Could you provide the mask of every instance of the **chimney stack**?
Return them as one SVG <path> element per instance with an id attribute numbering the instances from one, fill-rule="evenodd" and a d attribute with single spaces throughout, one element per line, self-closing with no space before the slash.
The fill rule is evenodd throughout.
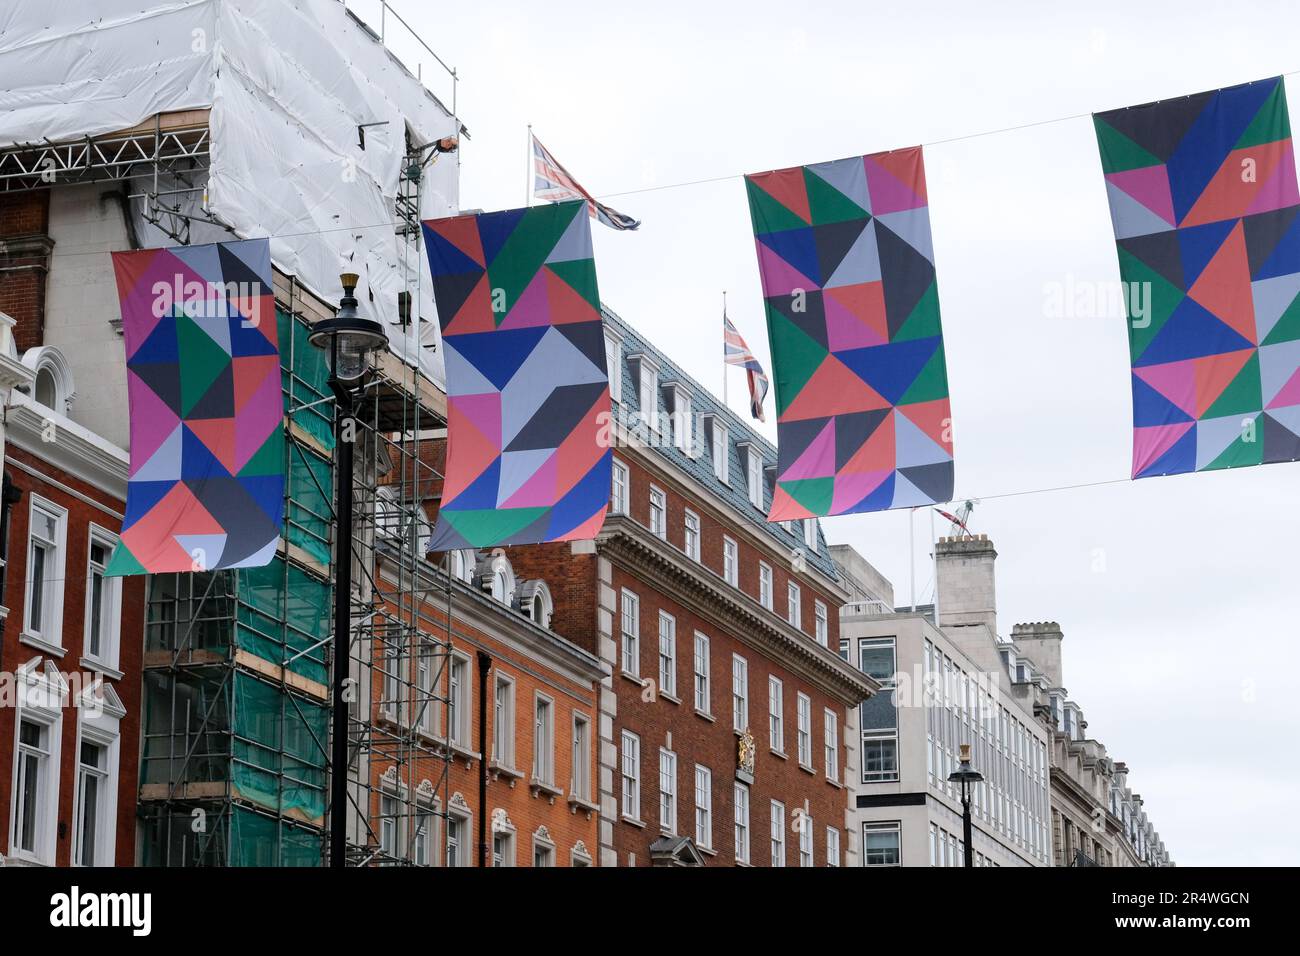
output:
<path id="1" fill-rule="evenodd" d="M 1063 686 L 1061 647 L 1063 636 L 1060 626 L 1055 622 L 1034 622 L 1013 625 L 1011 638 L 1020 650 L 1032 660 L 1038 670 L 1046 675 L 1052 687 L 1058 688 Z"/>
<path id="2" fill-rule="evenodd" d="M 991 633 L 996 635 L 996 602 L 994 568 L 997 553 L 986 534 L 976 536 L 941 537 L 936 544 L 936 572 L 940 627 L 985 624 Z"/>

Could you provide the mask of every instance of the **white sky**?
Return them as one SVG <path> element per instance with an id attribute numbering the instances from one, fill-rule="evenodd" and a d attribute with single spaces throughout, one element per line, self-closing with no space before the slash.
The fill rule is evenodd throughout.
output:
<path id="1" fill-rule="evenodd" d="M 1087 117 L 926 147 L 930 204 L 953 405 L 958 497 L 982 496 L 972 527 L 997 542 L 1000 629 L 1028 620 L 1059 620 L 1065 632 L 1065 683 L 1110 756 L 1129 763 L 1131 781 L 1178 864 L 1284 864 L 1297 858 L 1300 724 L 1291 683 L 1300 669 L 1295 609 L 1300 463 L 1008 497 L 1008 493 L 1128 477 L 1131 433 L 1128 357 L 1122 316 L 1048 317 L 1046 303 L 1051 283 L 1116 282 L 1118 269 L 1095 139 Z M 1190 93 L 1300 69 L 1300 3 L 1196 0 L 1060 3 L 698 2 L 503 2 L 437 5 L 391 0 L 460 75 L 459 111 L 473 137 L 462 150 L 462 206 L 492 210 L 524 204 L 527 123 L 585 186 L 599 195 L 722 176 L 727 181 L 612 198 L 611 205 L 645 222 L 637 234 L 593 226 L 602 298 L 700 380 L 721 391 L 720 299 L 727 289 L 730 315 L 770 370 L 758 275 L 741 174 L 941 140 Z M 894 582 L 900 604 L 909 600 L 906 512 L 827 519 L 829 540 L 851 543 Z M 928 557 L 918 559 L 918 600 L 931 598 Z M 747 407 L 739 371 L 730 388 L 733 407 Z M 367 0 L 349 2 L 375 25 Z M 917 516 L 918 539 L 926 540 L 928 520 Z"/>

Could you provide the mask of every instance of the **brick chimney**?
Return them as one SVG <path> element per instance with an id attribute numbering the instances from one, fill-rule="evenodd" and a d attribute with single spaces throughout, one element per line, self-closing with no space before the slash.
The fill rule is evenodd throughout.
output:
<path id="1" fill-rule="evenodd" d="M 985 534 L 971 537 L 941 537 L 936 545 L 937 567 L 936 571 L 940 626 L 962 626 L 986 624 L 992 633 L 996 634 L 996 603 L 994 566 L 997 554 L 992 543 Z"/>
<path id="2" fill-rule="evenodd" d="M 1063 634 L 1059 625 L 1055 622 L 1034 622 L 1017 624 L 1013 626 L 1011 638 L 1022 652 L 1031 659 L 1038 670 L 1046 675 L 1052 687 L 1063 687 L 1061 648 Z"/>
<path id="3" fill-rule="evenodd" d="M 50 192 L 49 188 L 0 193 L 0 312 L 4 312 L 15 318 L 14 339 L 19 354 L 30 348 L 43 344 L 43 331 L 46 279 L 53 242 L 49 235 L 49 214 Z"/>

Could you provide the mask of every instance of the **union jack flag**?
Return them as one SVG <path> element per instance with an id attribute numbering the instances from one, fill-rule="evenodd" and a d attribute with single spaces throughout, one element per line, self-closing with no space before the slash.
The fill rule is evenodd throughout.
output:
<path id="1" fill-rule="evenodd" d="M 533 135 L 532 146 L 534 169 L 534 197 L 551 201 L 586 200 L 591 216 L 607 226 L 620 231 L 638 229 L 640 222 L 597 201 L 585 190 Z"/>
<path id="2" fill-rule="evenodd" d="M 761 422 L 765 422 L 763 403 L 769 387 L 769 380 L 762 367 L 726 314 L 724 307 L 724 363 L 745 368 L 751 397 L 751 412 L 754 418 Z"/>

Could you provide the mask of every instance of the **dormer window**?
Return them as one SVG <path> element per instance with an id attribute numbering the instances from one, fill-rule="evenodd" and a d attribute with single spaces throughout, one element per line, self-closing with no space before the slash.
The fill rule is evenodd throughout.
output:
<path id="1" fill-rule="evenodd" d="M 518 587 L 518 610 L 540 627 L 549 628 L 553 612 L 553 600 L 548 587 L 543 580 L 526 580 Z"/>
<path id="2" fill-rule="evenodd" d="M 817 543 L 818 539 L 816 518 L 806 518 L 803 522 L 803 533 L 805 545 L 808 550 L 815 553 L 817 549 Z"/>
<path id="3" fill-rule="evenodd" d="M 711 415 L 706 418 L 707 434 L 714 476 L 720 481 L 725 484 L 729 483 L 729 451 L 727 430 L 717 415 Z"/>
<path id="4" fill-rule="evenodd" d="M 514 572 L 508 559 L 502 554 L 488 555 L 481 557 L 475 573 L 478 587 L 502 603 L 513 605 L 516 597 L 516 582 Z"/>
<path id="5" fill-rule="evenodd" d="M 612 402 L 622 404 L 622 372 L 623 368 L 622 355 L 622 343 L 616 336 L 607 331 L 605 337 L 607 373 Z"/>
<path id="6" fill-rule="evenodd" d="M 746 487 L 749 500 L 757 508 L 762 510 L 764 505 L 763 484 L 763 463 L 761 454 L 755 443 L 747 441 L 738 443 L 746 464 Z"/>
<path id="7" fill-rule="evenodd" d="M 670 416 L 673 446 L 689 455 L 693 455 L 694 436 L 692 399 L 690 393 L 679 383 L 671 383 L 664 386 L 665 397 Z"/>
<path id="8" fill-rule="evenodd" d="M 30 392 L 33 402 L 60 415 L 69 414 L 75 391 L 71 367 L 61 350 L 52 346 L 41 346 L 29 349 L 22 356 L 21 362 L 34 372 L 34 380 Z"/>
<path id="9" fill-rule="evenodd" d="M 642 352 L 629 357 L 629 362 L 635 366 L 637 379 L 638 409 L 641 423 L 652 432 L 658 431 L 658 392 L 659 368 L 652 358 Z"/>

